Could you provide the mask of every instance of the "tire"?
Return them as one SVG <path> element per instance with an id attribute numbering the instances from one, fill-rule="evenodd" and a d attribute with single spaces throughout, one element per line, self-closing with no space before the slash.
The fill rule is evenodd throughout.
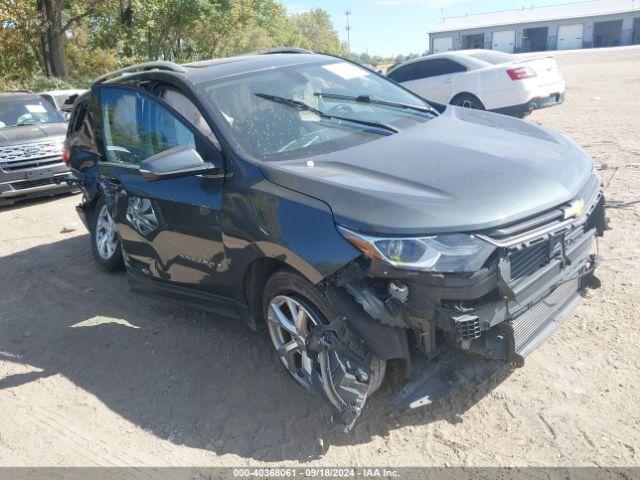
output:
<path id="1" fill-rule="evenodd" d="M 96 202 L 90 225 L 90 232 L 92 251 L 94 259 L 105 269 L 111 271 L 118 271 L 124 269 L 121 245 L 116 226 L 109 213 L 103 196 L 100 196 Z"/>
<path id="2" fill-rule="evenodd" d="M 274 317 L 274 311 L 270 308 L 274 302 L 278 303 L 279 299 L 291 299 L 303 308 L 312 318 L 306 322 L 309 326 L 316 322 L 328 325 L 329 319 L 336 318 L 336 313 L 323 293 L 315 286 L 299 274 L 289 270 L 280 270 L 271 276 L 265 286 L 263 294 L 263 314 L 274 348 L 278 352 L 278 347 L 282 342 L 290 343 L 294 340 L 286 336 L 288 332 L 274 324 L 270 317 Z M 372 364 L 372 374 L 369 385 L 368 395 L 373 394 L 382 384 L 386 368 L 386 361 L 374 357 Z M 302 378 L 307 372 L 295 372 L 289 366 L 283 356 L 279 354 L 281 360 L 288 373 L 305 389 L 310 390 L 309 380 Z M 304 369 L 306 354 L 298 352 L 301 366 L 300 370 Z M 286 300 L 282 305 L 285 315 L 290 316 L 289 308 Z M 321 375 L 319 365 L 314 365 L 312 374 Z M 305 338 L 310 328 L 301 333 Z"/>
<path id="3" fill-rule="evenodd" d="M 481 110 L 485 110 L 485 108 L 481 101 L 476 97 L 470 94 L 463 94 L 456 97 L 452 100 L 451 104 L 461 107 Z"/>

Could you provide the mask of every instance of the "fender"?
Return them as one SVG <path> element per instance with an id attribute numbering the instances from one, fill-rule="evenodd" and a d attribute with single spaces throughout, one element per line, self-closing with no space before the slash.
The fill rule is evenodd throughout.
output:
<path id="1" fill-rule="evenodd" d="M 242 192 L 234 191 L 233 184 L 225 186 L 221 222 L 224 241 L 232 285 L 240 285 L 247 270 L 253 262 L 264 258 L 276 260 L 299 272 L 315 285 L 359 256 L 360 252 L 342 237 L 336 229 L 331 210 L 324 202 L 277 185 L 263 178 Z M 236 290 L 233 295 L 239 300 L 243 293 Z"/>

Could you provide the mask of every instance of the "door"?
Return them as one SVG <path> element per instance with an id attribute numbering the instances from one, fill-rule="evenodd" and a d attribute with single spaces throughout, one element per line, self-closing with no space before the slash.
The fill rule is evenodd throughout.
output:
<path id="1" fill-rule="evenodd" d="M 557 50 L 578 49 L 583 48 L 583 24 L 574 24 L 570 25 L 561 25 L 558 30 Z"/>
<path id="2" fill-rule="evenodd" d="M 415 62 L 415 79 L 405 84 L 409 89 L 430 100 L 442 103 L 448 103 L 455 88 L 456 77 L 466 71 L 466 67 L 452 60 L 444 58 L 435 58 L 433 59 L 427 59 Z"/>
<path id="3" fill-rule="evenodd" d="M 494 50 L 501 51 L 507 53 L 514 53 L 515 49 L 515 30 L 506 30 L 502 31 L 494 31 L 492 35 L 492 49 Z"/>
<path id="4" fill-rule="evenodd" d="M 451 51 L 453 50 L 453 37 L 449 37 L 435 38 L 433 40 L 433 49 L 432 53 L 435 53 Z"/>
<path id="5" fill-rule="evenodd" d="M 144 179 L 139 170 L 140 163 L 153 155 L 177 146 L 195 149 L 204 160 L 222 168 L 222 158 L 212 142 L 172 107 L 148 92 L 128 87 L 101 85 L 94 88 L 99 97 L 100 136 L 103 158 L 99 166 L 101 183 L 120 236 L 128 269 L 154 280 L 203 290 L 212 295 L 224 288 L 223 273 L 227 269 L 219 222 L 224 176 L 193 175 L 188 177 L 167 179 L 152 182 Z"/>

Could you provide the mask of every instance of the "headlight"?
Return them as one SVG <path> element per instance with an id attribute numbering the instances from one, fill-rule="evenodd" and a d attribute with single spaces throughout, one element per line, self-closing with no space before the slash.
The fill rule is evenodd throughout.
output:
<path id="1" fill-rule="evenodd" d="M 467 234 L 446 234 L 424 237 L 376 237 L 358 233 L 338 225 L 338 229 L 343 236 L 366 255 L 370 257 L 382 260 L 398 268 L 445 273 L 450 272 L 473 272 L 480 269 L 495 249 L 493 245 Z"/>

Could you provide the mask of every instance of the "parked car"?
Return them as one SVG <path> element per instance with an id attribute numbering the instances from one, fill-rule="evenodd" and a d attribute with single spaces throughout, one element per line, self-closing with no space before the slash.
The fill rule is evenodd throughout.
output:
<path id="1" fill-rule="evenodd" d="M 59 113 L 38 95 L 30 92 L 0 93 L 0 206 L 12 205 L 16 200 L 25 198 L 50 195 L 70 191 L 72 186 L 55 184 L 57 179 L 68 175 L 69 171 L 62 158 L 63 143 L 67 126 L 65 121 Z"/>
<path id="2" fill-rule="evenodd" d="M 480 382 L 497 369 L 522 364 L 527 355 L 550 336 L 575 309 L 598 260 L 590 248 L 605 229 L 602 186 L 588 155 L 570 140 L 543 127 L 492 113 L 447 106 L 439 113 L 428 102 L 374 72 L 330 55 L 272 53 L 179 65 L 163 62 L 139 65 L 102 77 L 76 102 L 66 141 L 67 156 L 86 197 L 78 210 L 88 228 L 94 259 L 109 270 L 126 267 L 132 291 L 166 300 L 173 299 L 247 322 L 255 330 L 266 329 L 285 369 L 297 383 L 325 399 L 348 430 L 383 379 L 387 361 L 396 359 L 404 363 L 407 383 L 392 401 L 399 408 L 412 408 L 432 402 L 464 383 Z"/>
<path id="3" fill-rule="evenodd" d="M 86 89 L 69 89 L 65 90 L 57 90 L 40 92 L 41 96 L 62 114 L 65 119 L 68 119 L 74 103 L 78 96 L 79 96 L 86 92 Z"/>
<path id="4" fill-rule="evenodd" d="M 524 57 L 497 51 L 479 49 L 456 51 L 436 54 L 412 60 L 393 67 L 386 75 L 425 98 L 437 102 L 471 108 L 486 110 L 518 117 L 522 117 L 534 110 L 561 104 L 564 100 L 565 92 L 565 81 L 553 57 L 547 56 Z"/>

